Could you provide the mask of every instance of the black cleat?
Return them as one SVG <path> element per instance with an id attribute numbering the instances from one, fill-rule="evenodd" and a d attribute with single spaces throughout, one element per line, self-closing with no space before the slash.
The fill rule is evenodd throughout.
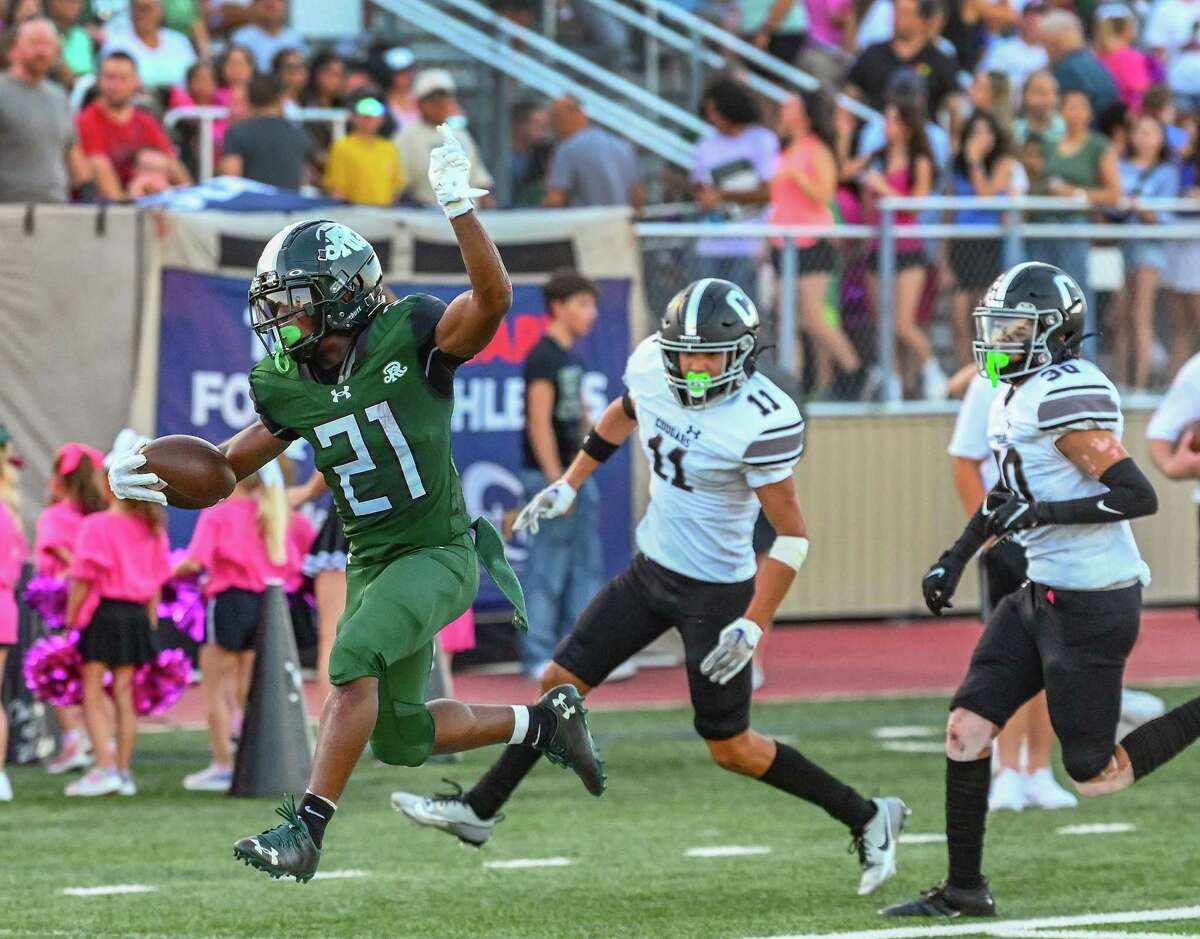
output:
<path id="1" fill-rule="evenodd" d="M 284 819 L 284 823 L 255 836 L 245 837 L 234 844 L 234 857 L 276 879 L 291 875 L 300 883 L 307 883 L 316 872 L 322 854 L 310 835 L 307 825 L 297 812 L 294 797 L 289 796 L 275 812 Z"/>
<path id="2" fill-rule="evenodd" d="M 556 728 L 549 740 L 533 744 L 534 748 L 541 752 L 554 764 L 574 770 L 591 794 L 598 797 L 606 790 L 607 773 L 598 748 L 590 733 L 582 696 L 573 685 L 564 683 L 549 690 L 537 701 L 552 710 L 557 718 Z"/>
<path id="3" fill-rule="evenodd" d="M 989 890 L 988 881 L 984 881 L 978 888 L 966 889 L 956 887 L 946 881 L 924 892 L 915 900 L 890 906 L 881 910 L 879 915 L 951 918 L 968 917 L 995 917 L 997 913 L 995 902 Z"/>

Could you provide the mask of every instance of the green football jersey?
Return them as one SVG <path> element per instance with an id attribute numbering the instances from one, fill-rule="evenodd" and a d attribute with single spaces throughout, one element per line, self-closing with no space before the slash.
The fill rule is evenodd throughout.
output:
<path id="1" fill-rule="evenodd" d="M 288 359 L 284 372 L 267 356 L 251 371 L 250 384 L 255 403 L 267 426 L 283 436 L 288 431 L 305 439 L 314 449 L 316 466 L 329 486 L 355 562 L 370 564 L 391 559 L 413 549 L 447 544 L 465 533 L 470 525 L 451 448 L 452 393 L 439 392 L 427 378 L 419 350 L 445 305 L 426 295 L 412 295 L 384 307 L 372 319 L 346 381 L 333 385 L 316 382 Z"/>

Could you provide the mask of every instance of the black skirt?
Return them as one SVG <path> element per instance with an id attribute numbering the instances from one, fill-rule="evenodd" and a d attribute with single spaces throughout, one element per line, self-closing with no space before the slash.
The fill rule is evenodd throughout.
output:
<path id="1" fill-rule="evenodd" d="M 331 508 L 309 552 L 306 556 L 303 569 L 306 576 L 312 577 L 321 572 L 332 570 L 345 571 L 349 549 L 342 525 L 335 511 Z"/>
<path id="2" fill-rule="evenodd" d="M 101 662 L 110 667 L 139 666 L 155 658 L 149 616 L 145 605 L 131 602 L 103 599 L 99 604 L 88 626 L 82 632 L 77 646 L 84 662 Z"/>

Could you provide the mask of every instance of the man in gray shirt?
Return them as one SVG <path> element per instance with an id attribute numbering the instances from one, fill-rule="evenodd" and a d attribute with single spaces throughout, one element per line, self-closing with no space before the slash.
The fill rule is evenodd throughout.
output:
<path id="1" fill-rule="evenodd" d="M 0 76 L 0 203 L 25 202 L 62 203 L 69 198 L 69 174 L 79 186 L 91 180 L 91 173 L 77 144 L 68 99 L 64 90 L 46 77 L 59 56 L 59 42 L 54 25 L 46 18 L 24 22 L 18 29 L 10 54 L 10 69 Z"/>
<path id="2" fill-rule="evenodd" d="M 548 191 L 543 203 L 546 207 L 627 206 L 639 209 L 644 202 L 644 190 L 639 178 L 636 158 L 632 145 L 616 136 L 591 124 L 579 101 L 569 95 L 555 100 L 550 113 L 553 130 L 559 142 L 553 155 L 549 172 Z"/>

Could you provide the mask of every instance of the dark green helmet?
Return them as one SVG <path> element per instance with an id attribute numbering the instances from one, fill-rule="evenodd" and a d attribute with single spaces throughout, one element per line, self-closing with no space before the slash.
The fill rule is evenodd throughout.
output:
<path id="1" fill-rule="evenodd" d="M 331 332 L 352 332 L 362 327 L 385 302 L 382 269 L 373 247 L 359 234 L 343 224 L 327 220 L 296 222 L 277 233 L 264 248 L 248 293 L 252 326 L 269 353 L 281 362 L 283 354 L 300 363 L 311 361 L 321 340 Z"/>

